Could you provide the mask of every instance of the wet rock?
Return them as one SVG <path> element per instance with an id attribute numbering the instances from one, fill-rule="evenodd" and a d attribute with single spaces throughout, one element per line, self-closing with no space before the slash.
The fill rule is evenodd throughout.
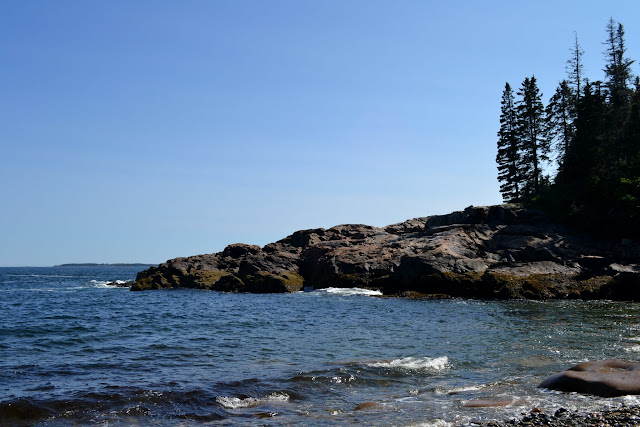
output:
<path id="1" fill-rule="evenodd" d="M 640 394 L 640 363 L 635 363 L 612 359 L 613 360 L 591 361 L 582 363 L 572 367 L 561 373 L 552 376 L 544 380 L 538 387 L 567 392 L 575 392 L 606 397 Z"/>
<path id="2" fill-rule="evenodd" d="M 513 399 L 474 399 L 464 403 L 462 407 L 473 408 L 496 407 L 501 407 L 513 405 L 514 401 Z"/>
<path id="3" fill-rule="evenodd" d="M 364 402 L 356 407 L 355 409 L 354 407 L 354 411 L 369 410 L 383 409 L 383 405 L 379 403 L 375 402 Z"/>
<path id="4" fill-rule="evenodd" d="M 622 405 L 622 406 L 616 409 L 608 409 L 593 413 L 583 413 L 573 412 L 563 408 L 559 408 L 553 416 L 548 415 L 543 412 L 533 411 L 519 419 L 514 419 L 502 422 L 492 421 L 476 423 L 478 425 L 489 426 L 573 426 L 594 425 L 603 427 L 614 426 L 633 426 L 640 425 L 640 407 Z"/>

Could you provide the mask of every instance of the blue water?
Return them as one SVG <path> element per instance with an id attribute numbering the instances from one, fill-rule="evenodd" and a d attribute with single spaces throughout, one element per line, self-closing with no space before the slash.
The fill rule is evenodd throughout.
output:
<path id="1" fill-rule="evenodd" d="M 452 300 L 424 301 L 368 296 L 356 290 L 267 295 L 231 294 L 193 290 L 134 291 L 105 285 L 108 281 L 133 279 L 139 267 L 59 267 L 55 268 L 0 268 L 0 425 L 168 425 L 343 425 L 357 423 L 372 425 L 462 425 L 475 421 L 510 419 L 537 406 L 550 413 L 561 406 L 576 410 L 638 402 L 635 397 L 604 399 L 537 389 L 540 380 L 583 360 L 609 358 L 637 359 L 640 354 L 640 305 L 629 303 L 565 301 L 547 302 L 508 301 L 504 302 Z M 501 407 L 471 407 L 481 399 L 501 402 Z"/>

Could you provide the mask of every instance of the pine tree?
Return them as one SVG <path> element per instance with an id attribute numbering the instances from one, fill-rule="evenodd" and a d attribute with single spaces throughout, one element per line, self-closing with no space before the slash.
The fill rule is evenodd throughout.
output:
<path id="1" fill-rule="evenodd" d="M 546 108 L 547 134 L 547 138 L 550 144 L 552 144 L 557 153 L 557 159 L 560 169 L 565 162 L 567 153 L 575 135 L 575 127 L 574 123 L 576 116 L 576 106 L 575 101 L 577 97 L 570 86 L 568 81 L 565 80 L 560 83 Z"/>
<path id="2" fill-rule="evenodd" d="M 603 155 L 602 150 L 603 133 L 605 128 L 604 123 L 605 97 L 601 89 L 600 82 L 593 83 L 586 81 L 581 99 L 577 107 L 577 114 L 575 122 L 576 132 L 573 142 L 569 147 L 564 165 L 557 180 L 564 187 L 565 196 L 573 200 L 577 205 L 592 204 L 592 197 L 602 197 L 595 186 L 600 180 L 602 164 L 601 159 Z"/>
<path id="3" fill-rule="evenodd" d="M 625 136 L 625 142 L 623 145 L 623 155 L 627 162 L 635 164 L 637 175 L 640 176 L 640 77 L 636 77 L 634 85 L 635 87 L 632 94 L 630 102 L 629 115 L 626 125 L 624 134 Z"/>
<path id="4" fill-rule="evenodd" d="M 531 198 L 539 194 L 542 180 L 542 162 L 549 160 L 549 144 L 545 137 L 544 107 L 541 99 L 542 95 L 539 91 L 535 77 L 524 79 L 521 89 L 516 93 L 522 98 L 516 102 L 516 108 L 518 119 L 518 128 L 522 144 L 523 176 L 525 183 L 525 197 Z"/>
<path id="5" fill-rule="evenodd" d="M 624 28 L 622 24 L 615 22 L 612 17 L 607 25 L 607 33 L 608 39 L 604 43 L 607 47 L 605 54 L 608 61 L 604 69 L 606 77 L 605 84 L 609 91 L 609 101 L 614 109 L 627 108 L 630 100 L 631 91 L 628 86 L 632 79 L 631 66 L 635 61 L 625 58 L 626 50 L 624 36 Z"/>
<path id="6" fill-rule="evenodd" d="M 591 82 L 583 76 L 582 53 L 576 34 L 567 65 L 567 79 L 559 84 L 545 110 L 535 77 L 525 78 L 514 102 L 513 92 L 507 83 L 503 94 L 497 158 L 501 193 L 505 201 L 519 201 L 536 204 L 579 227 L 583 227 L 604 236 L 640 236 L 640 78 L 635 78 L 635 86 L 631 84 L 633 77 L 631 67 L 634 62 L 626 57 L 625 33 L 622 25 L 611 19 L 606 29 L 604 81 Z M 560 165 L 553 184 L 549 184 L 544 172 L 552 144 Z"/>
<path id="7" fill-rule="evenodd" d="M 607 89 L 608 101 L 607 110 L 605 114 L 606 124 L 605 138 L 603 144 L 603 156 L 602 161 L 605 166 L 602 170 L 601 178 L 607 182 L 612 191 L 619 185 L 626 151 L 626 139 L 624 133 L 629 118 L 632 90 L 629 86 L 632 78 L 631 65 L 635 62 L 625 57 L 626 50 L 624 36 L 624 27 L 611 18 L 607 26 L 607 38 L 605 55 L 608 61 L 604 69 L 606 77 L 605 84 Z"/>
<path id="8" fill-rule="evenodd" d="M 580 99 L 581 96 L 582 82 L 584 80 L 582 59 L 584 53 L 578 41 L 578 37 L 576 32 L 574 32 L 574 44 L 571 49 L 571 56 L 569 60 L 567 60 L 567 66 L 566 68 L 569 80 L 569 83 L 573 90 L 576 97 L 576 101 Z"/>
<path id="9" fill-rule="evenodd" d="M 506 82 L 502 97 L 501 105 L 500 128 L 498 135 L 498 150 L 496 159 L 498 166 L 498 178 L 501 183 L 500 187 L 500 191 L 505 202 L 517 202 L 521 201 L 521 186 L 522 188 L 521 169 L 520 142 L 518 132 L 518 125 L 513 92 L 508 82 Z"/>
<path id="10" fill-rule="evenodd" d="M 620 187 L 617 195 L 621 202 L 621 206 L 624 212 L 624 216 L 628 219 L 628 227 L 632 227 L 636 230 L 640 230 L 640 78 L 636 77 L 635 84 L 635 88 L 631 97 L 629 117 L 626 125 L 624 134 L 625 140 L 623 146 L 624 151 L 623 153 L 624 159 L 623 168 L 620 180 Z"/>

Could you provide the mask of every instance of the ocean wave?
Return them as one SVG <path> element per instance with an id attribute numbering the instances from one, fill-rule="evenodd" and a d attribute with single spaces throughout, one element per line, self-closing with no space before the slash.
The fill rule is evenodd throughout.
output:
<path id="1" fill-rule="evenodd" d="M 372 290 L 360 288 L 342 288 L 328 287 L 330 288 L 320 289 L 316 290 L 316 292 L 321 292 L 329 294 L 333 294 L 345 296 L 361 295 L 368 296 L 379 296 L 383 295 L 381 291 L 376 290 Z"/>
<path id="2" fill-rule="evenodd" d="M 376 362 L 367 364 L 369 367 L 398 369 L 411 370 L 426 370 L 440 372 L 449 368 L 449 362 L 446 356 L 434 358 L 424 357 L 420 358 L 412 357 L 408 357 L 399 359 L 395 359 L 387 362 Z"/>
<path id="3" fill-rule="evenodd" d="M 628 353 L 636 353 L 640 352 L 640 345 L 632 345 L 634 346 L 626 347 L 625 346 L 624 351 Z"/>
<path id="4" fill-rule="evenodd" d="M 273 402 L 285 402 L 289 401 L 290 397 L 287 393 L 279 392 L 275 392 L 264 398 L 255 398 L 251 397 L 243 398 L 223 396 L 216 396 L 216 402 L 227 409 L 237 409 L 254 407 L 263 404 Z"/>
<path id="5" fill-rule="evenodd" d="M 454 424 L 441 419 L 437 419 L 430 421 L 426 421 L 419 424 L 416 424 L 417 427 L 446 427 L 453 426 Z"/>
<path id="6" fill-rule="evenodd" d="M 470 386 L 464 386 L 447 389 L 436 388 L 435 391 L 436 394 L 440 394 L 455 395 L 465 393 L 478 391 L 482 390 L 486 386 L 476 385 Z"/>
<path id="7" fill-rule="evenodd" d="M 100 288 L 115 288 L 120 287 L 125 284 L 127 283 L 127 281 L 121 280 L 107 281 L 91 280 L 90 283 L 91 283 L 93 287 Z"/>

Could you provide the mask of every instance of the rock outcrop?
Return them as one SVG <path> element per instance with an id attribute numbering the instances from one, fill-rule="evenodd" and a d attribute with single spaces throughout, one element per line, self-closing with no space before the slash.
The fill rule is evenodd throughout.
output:
<path id="1" fill-rule="evenodd" d="M 595 395 L 603 397 L 613 397 L 627 395 L 640 395 L 640 363 L 629 362 L 614 359 L 608 360 L 583 362 L 565 371 L 545 379 L 538 387 L 567 392 L 575 392 Z"/>
<path id="2" fill-rule="evenodd" d="M 430 297 L 511 298 L 548 299 L 552 298 L 613 299 L 640 300 L 640 244 L 628 240 L 616 241 L 596 240 L 590 236 L 572 231 L 549 220 L 542 212 L 508 204 L 488 207 L 473 207 L 446 215 L 417 218 L 382 228 L 355 224 L 299 231 L 281 240 L 262 247 L 240 244 L 230 245 L 220 253 L 173 259 L 139 273 L 132 290 L 171 288 L 194 288 L 234 292 L 294 292 L 305 288 L 360 287 L 380 290 L 386 295 Z"/>

